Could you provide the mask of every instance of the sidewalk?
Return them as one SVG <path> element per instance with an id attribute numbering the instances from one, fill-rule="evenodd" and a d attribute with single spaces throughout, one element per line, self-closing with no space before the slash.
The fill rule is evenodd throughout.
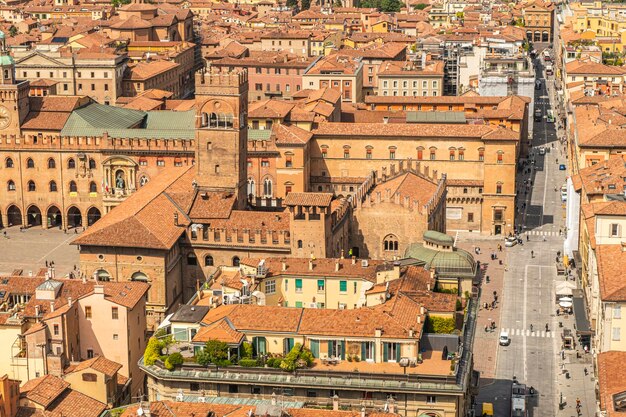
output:
<path id="1" fill-rule="evenodd" d="M 581 417 L 591 417 L 596 416 L 596 404 L 595 389 L 596 381 L 593 368 L 593 357 L 591 353 L 585 353 L 581 345 L 576 341 L 575 349 L 568 350 L 564 350 L 564 360 L 561 356 L 557 360 L 558 369 L 555 382 L 557 386 L 557 403 L 562 394 L 564 409 L 558 411 L 557 417 L 576 417 L 576 398 L 580 399 L 581 403 Z M 559 338 L 564 328 L 574 329 L 574 316 L 570 315 L 566 320 L 562 315 L 557 319 L 562 322 L 563 327 L 559 329 Z M 568 379 L 565 372 L 569 372 L 569 377 Z M 585 367 L 587 370 L 587 375 L 585 375 Z"/>
<path id="2" fill-rule="evenodd" d="M 478 314 L 473 351 L 482 353 L 474 356 L 474 369 L 481 372 L 481 383 L 489 383 L 496 375 L 498 340 L 500 329 L 500 302 L 502 294 L 504 271 L 506 264 L 506 247 L 499 253 L 497 248 L 498 244 L 504 245 L 504 240 L 501 235 L 496 239 L 489 237 L 484 238 L 471 234 L 459 233 L 457 246 L 472 253 L 475 259 L 481 263 L 487 265 L 482 281 L 481 288 L 480 308 Z M 485 310 L 483 306 L 485 302 L 490 303 L 494 300 L 493 291 L 498 292 L 498 302 L 495 309 Z M 496 328 L 491 332 L 485 332 L 485 326 L 490 324 L 490 319 L 496 323 Z M 498 260 L 491 260 L 490 256 L 492 252 L 497 252 Z M 480 249 L 480 254 L 476 256 L 475 249 L 477 245 Z M 490 283 L 486 283 L 485 275 L 490 277 Z M 499 260 L 503 260 L 503 265 L 499 265 Z"/>

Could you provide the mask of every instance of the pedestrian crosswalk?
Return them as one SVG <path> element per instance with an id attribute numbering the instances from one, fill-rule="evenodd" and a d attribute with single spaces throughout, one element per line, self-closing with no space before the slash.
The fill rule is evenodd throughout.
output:
<path id="1" fill-rule="evenodd" d="M 525 232 L 529 235 L 534 236 L 532 235 L 539 236 L 559 236 L 559 232 L 557 231 L 548 231 L 534 230 L 533 230 Z"/>
<path id="2" fill-rule="evenodd" d="M 549 100 L 536 100 L 535 103 L 535 105 L 549 105 L 551 104 Z"/>
<path id="3" fill-rule="evenodd" d="M 554 332 L 548 331 L 549 332 L 543 331 L 534 331 L 532 332 L 528 329 L 525 330 L 521 329 L 510 329 L 506 328 L 501 330 L 509 334 L 509 337 L 518 336 L 526 337 L 549 338 L 555 338 Z"/>

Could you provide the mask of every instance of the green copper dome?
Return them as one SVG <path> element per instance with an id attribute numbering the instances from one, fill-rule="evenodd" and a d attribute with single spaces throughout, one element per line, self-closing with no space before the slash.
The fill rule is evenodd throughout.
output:
<path id="1" fill-rule="evenodd" d="M 2 31 L 0 31 L 0 39 L 5 39 L 5 33 Z"/>
<path id="2" fill-rule="evenodd" d="M 9 66 L 14 64 L 14 60 L 11 56 L 7 55 L 1 55 L 0 58 L 0 66 Z"/>

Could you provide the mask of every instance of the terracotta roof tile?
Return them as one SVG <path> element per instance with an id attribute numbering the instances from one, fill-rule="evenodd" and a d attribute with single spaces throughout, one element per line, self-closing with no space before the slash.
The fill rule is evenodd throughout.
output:
<path id="1" fill-rule="evenodd" d="M 51 375 L 47 375 L 42 377 L 27 381 L 20 389 L 20 395 L 40 405 L 45 408 L 46 408 L 71 385 L 60 378 Z"/>
<path id="2" fill-rule="evenodd" d="M 245 336 L 243 333 L 239 332 L 232 327 L 227 319 L 224 319 L 205 327 L 201 327 L 192 340 L 192 342 L 206 342 L 211 339 L 218 340 L 225 343 L 239 345 Z"/>
<path id="3" fill-rule="evenodd" d="M 333 197 L 332 193 L 317 193 L 309 192 L 305 193 L 295 192 L 291 192 L 285 197 L 284 204 L 287 206 L 293 206 L 298 205 L 305 206 L 309 206 L 328 207 Z"/>
<path id="4" fill-rule="evenodd" d="M 626 301 L 626 282 L 623 278 L 623 271 L 626 264 L 626 252 L 622 246 L 618 244 L 616 245 L 596 245 L 596 254 L 598 265 L 598 278 L 600 286 L 600 298 L 604 301 Z"/>
<path id="5" fill-rule="evenodd" d="M 81 371 L 87 369 L 92 369 L 102 373 L 109 377 L 113 377 L 122 367 L 122 365 L 116 362 L 109 360 L 102 356 L 96 356 L 96 357 L 81 362 L 72 367 L 70 372 L 76 372 Z"/>
<path id="6" fill-rule="evenodd" d="M 607 417 L 626 417 L 626 412 L 616 412 L 614 406 L 613 395 L 626 391 L 626 374 L 623 369 L 623 365 L 626 361 L 626 352 L 610 351 L 600 353 L 597 358 L 598 366 L 598 375 L 600 406 L 600 410 L 608 412 Z"/>
<path id="7" fill-rule="evenodd" d="M 164 400 L 149 403 L 150 413 L 151 417 L 172 417 L 173 415 L 177 417 L 197 417 L 209 415 L 210 410 L 214 412 L 216 417 L 226 417 L 239 410 L 247 410 L 251 407 L 247 406 L 224 404 L 211 404 L 199 403 L 179 402 Z M 120 417 L 136 417 L 137 413 L 138 405 L 131 405 L 124 410 Z"/>

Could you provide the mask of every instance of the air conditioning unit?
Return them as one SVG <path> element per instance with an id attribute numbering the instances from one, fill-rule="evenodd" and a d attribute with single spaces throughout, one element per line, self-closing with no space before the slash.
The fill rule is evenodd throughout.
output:
<path id="1" fill-rule="evenodd" d="M 309 308 L 317 308 L 317 304 L 315 302 L 311 302 L 310 304 L 309 302 Z"/>
<path id="2" fill-rule="evenodd" d="M 340 303 L 339 305 L 339 309 L 342 310 L 346 309 L 347 307 L 347 305 L 343 303 Z"/>
<path id="3" fill-rule="evenodd" d="M 367 259 L 363 259 L 362 261 L 361 259 L 361 266 L 364 267 L 368 267 L 369 264 Z"/>
<path id="4" fill-rule="evenodd" d="M 202 396 L 200 397 L 198 397 L 198 402 L 200 403 L 204 403 L 206 402 L 206 398 Z"/>

